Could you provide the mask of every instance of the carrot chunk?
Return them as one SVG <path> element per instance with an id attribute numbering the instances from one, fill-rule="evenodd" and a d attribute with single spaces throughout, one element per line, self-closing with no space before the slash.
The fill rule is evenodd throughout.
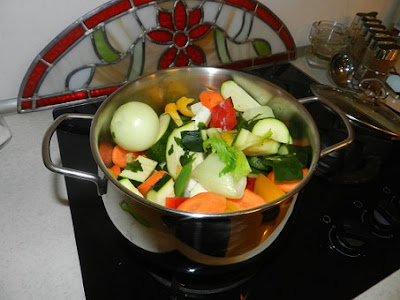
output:
<path id="1" fill-rule="evenodd" d="M 126 166 L 127 162 L 127 154 L 130 152 L 117 145 L 115 145 L 112 151 L 112 160 L 114 164 L 119 166 L 119 167 L 123 168 Z"/>
<path id="2" fill-rule="evenodd" d="M 112 156 L 113 146 L 110 142 L 103 142 L 99 144 L 99 149 L 98 147 L 99 153 L 99 154 L 106 167 L 109 168 L 113 166 Z"/>
<path id="3" fill-rule="evenodd" d="M 255 193 L 248 189 L 245 189 L 242 198 L 238 199 L 227 199 L 229 203 L 230 202 L 236 206 L 238 210 L 243 210 L 250 209 L 255 207 L 260 206 L 266 203 L 263 198 Z"/>
<path id="4" fill-rule="evenodd" d="M 199 95 L 199 99 L 202 104 L 208 108 L 211 109 L 220 103 L 224 101 L 224 99 L 221 94 L 217 91 L 204 91 Z"/>
<path id="5" fill-rule="evenodd" d="M 222 213 L 226 211 L 227 205 L 227 201 L 225 197 L 219 194 L 214 193 L 210 192 L 203 192 L 205 193 L 200 193 L 190 198 L 189 198 L 177 207 L 178 210 L 186 211 L 190 212 L 207 213 Z"/>
<path id="6" fill-rule="evenodd" d="M 141 195 L 146 195 L 149 190 L 161 179 L 164 174 L 166 174 L 166 171 L 160 170 L 162 171 L 157 171 L 155 172 L 151 175 L 142 183 L 138 186 L 138 190 L 143 194 Z"/>
<path id="7" fill-rule="evenodd" d="M 116 179 L 120 174 L 121 172 L 121 168 L 117 165 L 114 165 L 110 168 L 109 169 L 109 170 Z"/>

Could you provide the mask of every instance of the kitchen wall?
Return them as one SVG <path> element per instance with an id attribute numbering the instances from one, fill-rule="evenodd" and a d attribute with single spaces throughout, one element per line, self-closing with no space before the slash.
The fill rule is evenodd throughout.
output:
<path id="1" fill-rule="evenodd" d="M 0 7 L 0 101 L 6 100 L 17 97 L 20 84 L 30 64 L 37 54 L 55 37 L 64 29 L 74 21 L 88 12 L 106 2 L 102 0 L 14 0 L 1 0 Z M 293 36 L 298 47 L 308 45 L 308 34 L 311 24 L 314 20 L 329 19 L 335 19 L 345 23 L 350 24 L 356 12 L 378 11 L 380 19 L 390 26 L 393 16 L 400 5 L 400 0 L 272 0 L 261 0 L 261 2 L 271 9 L 286 24 Z"/>

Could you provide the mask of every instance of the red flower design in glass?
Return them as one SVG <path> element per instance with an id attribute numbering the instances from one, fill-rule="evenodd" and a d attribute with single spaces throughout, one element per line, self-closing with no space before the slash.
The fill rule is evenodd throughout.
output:
<path id="1" fill-rule="evenodd" d="M 163 69 L 173 66 L 180 67 L 189 65 L 190 63 L 198 65 L 202 65 L 205 64 L 205 54 L 201 48 L 193 44 L 193 42 L 202 38 L 209 32 L 211 25 L 206 23 L 200 23 L 203 13 L 200 8 L 189 10 L 187 8 L 183 2 L 180 0 L 176 2 L 172 13 L 166 12 L 159 10 L 158 13 L 158 17 L 160 28 L 148 32 L 148 37 L 155 43 L 171 46 L 161 55 L 158 68 Z"/>

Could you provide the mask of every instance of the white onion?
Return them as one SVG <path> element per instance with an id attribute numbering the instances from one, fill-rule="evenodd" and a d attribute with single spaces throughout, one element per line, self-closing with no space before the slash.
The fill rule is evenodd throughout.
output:
<path id="1" fill-rule="evenodd" d="M 152 146 L 155 142 L 159 132 L 159 119 L 155 111 L 148 105 L 144 103 L 132 101 L 120 106 L 114 113 L 110 126 L 111 133 L 115 143 L 127 150 L 132 151 L 142 151 L 147 149 Z"/>

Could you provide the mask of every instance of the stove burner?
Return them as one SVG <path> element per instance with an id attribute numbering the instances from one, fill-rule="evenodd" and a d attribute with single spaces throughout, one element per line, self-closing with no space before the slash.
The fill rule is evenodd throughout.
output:
<path id="1" fill-rule="evenodd" d="M 378 202 L 376 209 L 376 214 L 379 218 L 383 224 L 389 227 L 398 235 L 400 234 L 400 197 L 396 194 L 392 194 L 388 188 L 389 193 L 385 198 Z"/>
<path id="2" fill-rule="evenodd" d="M 367 212 L 367 210 L 362 216 L 362 221 L 367 224 L 369 225 L 372 234 L 380 238 L 384 239 L 388 239 L 393 237 L 393 232 L 391 226 L 376 209 L 371 212 Z"/>
<path id="3" fill-rule="evenodd" d="M 363 241 L 348 237 L 340 230 L 336 226 L 332 226 L 328 233 L 328 236 L 330 244 L 329 246 L 332 250 L 336 251 L 341 254 L 348 257 L 358 257 L 362 255 L 360 248 L 365 244 Z"/>

